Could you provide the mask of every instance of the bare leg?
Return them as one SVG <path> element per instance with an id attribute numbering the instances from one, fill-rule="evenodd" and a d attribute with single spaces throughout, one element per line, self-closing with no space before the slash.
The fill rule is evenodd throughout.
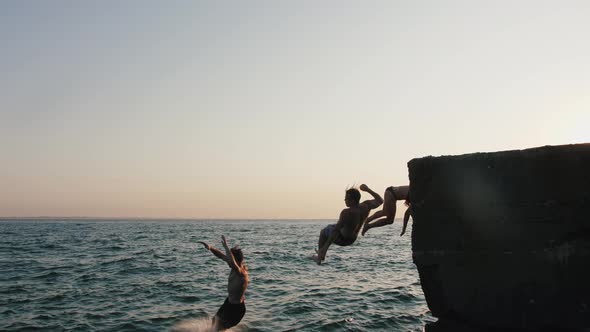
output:
<path id="1" fill-rule="evenodd" d="M 375 221 L 370 224 L 366 225 L 366 230 L 365 232 L 372 228 L 385 226 L 388 225 L 393 224 L 394 220 L 393 218 L 386 217 Z"/>
<path id="2" fill-rule="evenodd" d="M 328 239 L 328 235 L 327 237 L 324 233 L 324 230 L 320 231 L 320 233 L 318 243 L 318 248 L 317 246 L 316 253 L 318 255 L 313 255 L 312 258 L 319 266 L 321 264 L 321 260 L 318 256 L 319 254 L 319 250 L 321 250 L 324 246 Z"/>
<path id="3" fill-rule="evenodd" d="M 361 234 L 364 235 L 370 229 L 375 227 L 379 227 L 393 223 L 396 211 L 396 199 L 390 190 L 386 190 L 384 194 L 384 201 L 382 210 L 376 212 L 368 218 L 365 223 Z M 373 220 L 380 217 L 384 217 L 384 218 L 374 221 Z"/>
<path id="4" fill-rule="evenodd" d="M 318 242 L 318 249 L 322 248 L 326 242 L 328 238 L 329 237 L 325 236 L 323 230 L 320 233 L 319 239 Z"/>
<path id="5" fill-rule="evenodd" d="M 370 216 L 366 219 L 365 223 L 368 223 L 376 219 L 386 216 L 386 213 L 382 210 L 380 210 L 374 213 L 374 214 Z"/>
<path id="6" fill-rule="evenodd" d="M 364 237 L 364 235 L 368 230 L 372 228 L 385 226 L 388 225 L 393 224 L 394 220 L 394 218 L 390 217 L 387 217 L 380 219 L 369 224 L 368 222 L 363 228 L 362 234 Z"/>

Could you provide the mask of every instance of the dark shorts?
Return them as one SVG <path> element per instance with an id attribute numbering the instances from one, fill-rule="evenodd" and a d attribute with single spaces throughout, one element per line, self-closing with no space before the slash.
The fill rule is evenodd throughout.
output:
<path id="1" fill-rule="evenodd" d="M 223 305 L 219 309 L 216 314 L 216 316 L 219 320 L 219 327 L 224 329 L 228 329 L 238 324 L 241 320 L 245 314 L 246 310 L 245 304 L 243 302 L 239 304 L 234 304 L 230 303 L 227 297 Z"/>
<path id="2" fill-rule="evenodd" d="M 346 238 L 341 235 L 340 235 L 338 236 L 337 236 L 333 243 L 334 243 L 341 246 L 347 246 L 352 244 L 355 242 L 356 238 Z M 323 228 L 321 233 L 326 237 L 330 237 L 330 236 L 335 229 L 336 225 L 337 224 L 331 224 Z"/>

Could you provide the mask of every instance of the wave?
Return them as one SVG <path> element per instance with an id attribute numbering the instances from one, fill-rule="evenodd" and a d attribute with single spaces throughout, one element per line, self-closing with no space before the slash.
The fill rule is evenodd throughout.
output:
<path id="1" fill-rule="evenodd" d="M 50 279 L 48 280 L 54 279 L 60 276 L 62 274 L 54 271 L 46 272 L 48 271 L 46 271 L 39 274 L 35 275 L 34 275 L 30 278 L 35 279 Z"/>
<path id="2" fill-rule="evenodd" d="M 196 303 L 201 299 L 197 296 L 191 295 L 186 295 L 184 296 L 175 296 L 174 298 L 179 301 L 185 303 Z"/>
<path id="3" fill-rule="evenodd" d="M 130 261 L 136 260 L 136 258 L 131 256 L 127 257 L 120 257 L 100 263 L 101 266 L 105 266 L 113 264 L 122 263 Z"/>

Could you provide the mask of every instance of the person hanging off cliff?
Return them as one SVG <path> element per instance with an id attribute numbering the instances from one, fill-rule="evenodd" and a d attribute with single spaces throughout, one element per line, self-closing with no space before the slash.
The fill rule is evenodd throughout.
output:
<path id="1" fill-rule="evenodd" d="M 202 245 L 214 255 L 227 263 L 231 269 L 229 276 L 227 289 L 228 295 L 225 301 L 212 319 L 212 328 L 217 331 L 222 331 L 230 328 L 238 324 L 246 313 L 245 300 L 245 293 L 249 280 L 246 266 L 243 262 L 243 253 L 236 245 L 230 249 L 225 238 L 222 234 L 222 244 L 225 250 L 225 254 L 204 242 L 199 241 Z"/>
<path id="2" fill-rule="evenodd" d="M 405 200 L 405 204 L 408 208 L 404 216 L 404 223 L 400 237 L 405 233 L 406 228 L 411 212 L 409 197 L 409 186 L 397 186 L 399 187 L 390 186 L 385 190 L 384 197 L 384 201 L 382 210 L 376 212 L 366 219 L 361 234 L 364 236 L 367 231 L 376 227 L 380 227 L 392 224 L 394 222 L 396 211 L 396 204 L 398 200 Z"/>
<path id="3" fill-rule="evenodd" d="M 366 184 L 362 184 L 359 189 L 372 195 L 373 199 L 364 201 L 360 203 L 361 194 L 359 190 L 355 188 L 351 188 L 346 191 L 344 200 L 347 207 L 341 211 L 340 216 L 336 224 L 331 224 L 322 229 L 319 236 L 317 255 L 313 255 L 312 258 L 318 265 L 325 259 L 327 251 L 332 243 L 342 246 L 347 246 L 354 243 L 363 224 L 364 220 L 368 217 L 370 210 L 378 207 L 383 203 L 383 199 L 375 192 L 369 188 Z"/>

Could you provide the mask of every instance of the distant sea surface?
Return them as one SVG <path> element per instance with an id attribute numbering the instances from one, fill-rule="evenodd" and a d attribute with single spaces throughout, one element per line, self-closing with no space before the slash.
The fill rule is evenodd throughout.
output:
<path id="1" fill-rule="evenodd" d="M 204 241 L 222 250 L 220 238 L 223 233 L 231 244 L 239 244 L 243 250 L 250 277 L 250 284 L 246 293 L 246 312 L 243 321 L 231 331 L 421 331 L 425 323 L 435 321 L 428 310 L 420 284 L 417 271 L 411 259 L 410 226 L 406 235 L 400 237 L 400 220 L 389 226 L 370 230 L 365 237 L 360 237 L 354 245 L 346 247 L 331 246 L 324 265 L 318 266 L 309 258 L 317 244 L 319 232 L 329 221 L 263 220 L 201 221 L 45 220 L 1 220 L 0 228 L 0 331 L 169 331 L 173 329 L 185 331 L 203 331 L 227 296 L 228 266 L 196 242 Z"/>

